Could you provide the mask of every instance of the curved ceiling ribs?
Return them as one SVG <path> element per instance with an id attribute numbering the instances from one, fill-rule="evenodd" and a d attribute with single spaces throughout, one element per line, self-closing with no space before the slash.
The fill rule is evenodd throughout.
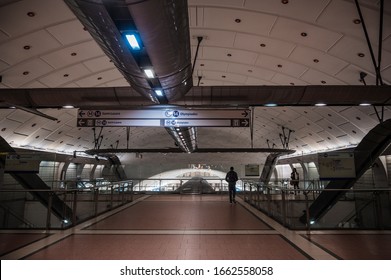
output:
<path id="1" fill-rule="evenodd" d="M 151 100 L 155 103 L 166 104 L 185 95 L 193 85 L 188 13 L 187 0 L 175 1 L 169 0 L 157 1 L 122 0 L 108 1 L 65 0 L 68 5 L 102 49 L 110 58 L 132 87 L 138 92 Z M 183 151 L 190 152 L 194 151 L 197 145 L 196 140 L 196 129 L 191 127 L 183 128 L 166 128 L 167 132 L 173 137 L 175 142 Z M 128 36 L 132 37 L 137 45 L 133 48 L 131 42 L 127 43 Z"/>

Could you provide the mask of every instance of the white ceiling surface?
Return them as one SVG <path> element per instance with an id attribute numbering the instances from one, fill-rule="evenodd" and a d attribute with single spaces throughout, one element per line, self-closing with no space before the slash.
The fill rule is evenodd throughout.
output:
<path id="1" fill-rule="evenodd" d="M 194 73 L 194 85 L 198 83 L 198 76 L 202 76 L 201 86 L 236 85 L 361 85 L 358 74 L 362 71 L 368 74 L 365 80 L 369 84 L 375 84 L 375 73 L 361 24 L 355 24 L 354 20 L 359 18 L 353 0 L 291 0 L 287 5 L 278 0 L 188 0 L 192 53 L 194 58 L 198 36 L 203 36 Z M 129 85 L 62 0 L 24 0 L 20 1 L 0 0 L 0 74 L 2 78 L 1 88 L 109 87 Z M 258 107 L 254 109 L 253 138 L 249 128 L 198 128 L 198 147 L 203 148 L 267 148 L 267 139 L 281 149 L 280 135 L 283 126 L 293 130 L 289 146 L 300 154 L 358 144 L 364 135 L 379 122 L 372 107 L 280 107 L 272 108 Z M 41 111 L 59 119 L 53 121 L 18 110 L 0 110 L 0 135 L 15 147 L 24 146 L 52 151 L 69 152 L 94 148 L 92 128 L 76 128 L 76 109 L 46 109 Z M 121 155 L 123 162 L 143 161 L 164 162 L 170 159 L 185 163 L 223 162 L 256 163 L 263 161 L 258 154 L 218 154 L 213 156 L 202 154 L 180 155 L 145 155 L 140 159 L 133 155 Z M 148 128 L 132 127 L 130 134 L 129 148 L 158 148 L 175 147 L 173 141 L 164 128 Z M 383 81 L 389 85 L 391 81 L 391 4 L 385 1 L 386 12 L 384 18 L 382 61 L 381 65 Z M 360 1 L 374 50 L 377 58 L 379 20 L 379 0 Z M 109 148 L 119 140 L 119 148 L 126 148 L 126 128 L 105 128 L 102 133 L 104 138 L 101 148 Z M 385 119 L 391 118 L 391 108 L 385 108 Z M 307 33 L 306 37 L 300 36 L 303 32 Z"/>

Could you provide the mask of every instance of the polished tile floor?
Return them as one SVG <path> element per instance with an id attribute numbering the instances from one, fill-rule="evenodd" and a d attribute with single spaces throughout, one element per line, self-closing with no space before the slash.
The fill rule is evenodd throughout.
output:
<path id="1" fill-rule="evenodd" d="M 162 259 L 173 260 L 177 259 L 188 260 L 260 259 L 267 260 L 295 260 L 318 259 L 326 260 L 339 259 L 391 259 L 391 231 L 312 231 L 310 236 L 305 232 L 288 230 L 239 199 L 237 204 L 230 204 L 226 195 L 157 195 L 155 196 L 144 196 L 129 204 L 113 210 L 67 230 L 46 232 L 42 231 L 0 231 L 0 259 L 79 260 L 96 260 L 100 259 L 115 260 L 157 260 Z"/>

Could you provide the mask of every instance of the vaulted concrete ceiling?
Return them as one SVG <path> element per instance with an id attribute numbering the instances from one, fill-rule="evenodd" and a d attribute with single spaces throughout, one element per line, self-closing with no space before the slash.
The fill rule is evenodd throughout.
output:
<path id="1" fill-rule="evenodd" d="M 357 86 L 364 85 L 359 73 L 366 73 L 364 80 L 367 85 L 376 85 L 376 73 L 354 0 L 298 0 L 294 1 L 266 0 L 188 0 L 192 61 L 196 55 L 197 37 L 203 36 L 194 68 L 193 84 L 206 88 L 216 86 L 283 86 L 295 88 L 302 86 Z M 0 133 L 12 146 L 71 153 L 75 150 L 94 149 L 94 135 L 91 128 L 76 128 L 77 109 L 42 108 L 38 110 L 59 120 L 52 121 L 18 109 L 4 109 L 8 100 L 1 97 L 6 95 L 1 89 L 19 89 L 42 88 L 57 89 L 78 88 L 130 87 L 126 80 L 62 0 L 28 0 L 14 1 L 2 0 L 0 6 L 0 101 L 4 101 L 0 114 Z M 345 106 L 297 106 L 269 107 L 257 106 L 253 108 L 253 129 L 247 128 L 198 128 L 198 148 L 266 148 L 270 145 L 281 149 L 280 135 L 283 127 L 293 130 L 288 147 L 297 150 L 298 154 L 355 145 L 379 122 L 373 106 L 355 106 L 343 104 Z M 183 163 L 256 163 L 264 161 L 259 154 L 217 154 L 213 156 L 203 154 L 145 155 L 141 158 L 143 163 L 153 162 L 162 164 L 172 160 Z M 129 148 L 174 148 L 174 142 L 164 128 L 131 127 Z M 380 72 L 384 83 L 391 83 L 391 5 L 386 1 L 385 5 Z M 359 1 L 376 59 L 378 58 L 379 17 L 379 1 L 372 0 Z M 118 147 L 126 148 L 126 128 L 105 128 L 102 133 L 103 137 L 102 148 Z M 44 98 L 61 106 L 72 104 L 46 94 Z M 140 158 L 131 155 L 120 155 L 125 163 L 140 162 Z M 383 119 L 391 118 L 391 109 L 386 105 Z M 208 98 L 203 98 L 203 106 L 208 107 Z M 144 100 L 142 104 L 151 105 L 150 100 Z M 131 96 L 138 97 L 137 93 L 132 92 Z"/>

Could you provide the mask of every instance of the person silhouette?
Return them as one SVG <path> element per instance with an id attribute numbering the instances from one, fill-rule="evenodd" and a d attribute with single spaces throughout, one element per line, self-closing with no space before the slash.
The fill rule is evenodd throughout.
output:
<path id="1" fill-rule="evenodd" d="M 290 184 L 293 185 L 294 191 L 295 189 L 295 193 L 296 195 L 296 190 L 298 190 L 297 193 L 298 194 L 300 193 L 299 188 L 299 174 L 296 169 L 297 168 L 293 168 L 291 175 L 291 177 Z"/>
<path id="2" fill-rule="evenodd" d="M 226 175 L 225 179 L 228 183 L 229 195 L 230 203 L 236 203 L 235 197 L 236 195 L 236 183 L 238 180 L 238 176 L 236 172 L 234 171 L 234 167 L 230 167 L 230 170 Z"/>

